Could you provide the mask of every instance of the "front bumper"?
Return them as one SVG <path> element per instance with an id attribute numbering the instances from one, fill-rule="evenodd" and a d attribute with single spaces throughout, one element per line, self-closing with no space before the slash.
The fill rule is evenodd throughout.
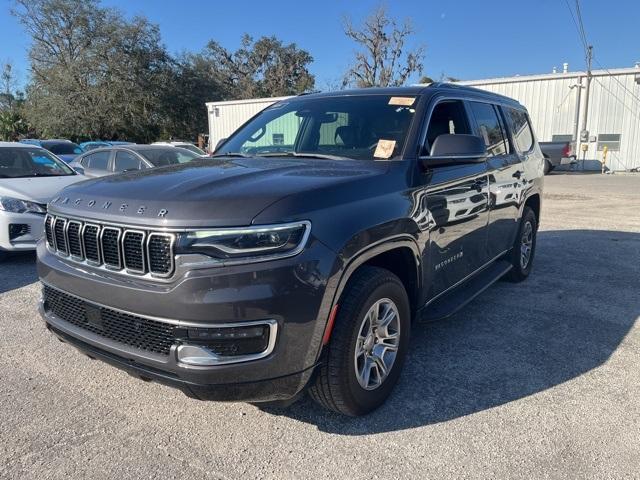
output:
<path id="1" fill-rule="evenodd" d="M 35 250 L 37 243 L 44 233 L 44 215 L 29 213 L 17 213 L 0 211 L 0 250 L 5 251 L 24 251 Z M 9 232 L 9 224 L 28 225 L 29 232 L 14 239 L 10 239 Z"/>
<path id="2" fill-rule="evenodd" d="M 191 325 L 214 325 L 275 319 L 278 332 L 274 349 L 268 356 L 247 362 L 209 366 L 185 365 L 176 356 L 177 345 L 173 345 L 168 355 L 160 355 L 113 341 L 61 319 L 41 307 L 41 313 L 48 327 L 58 336 L 93 357 L 98 358 L 138 376 L 174 386 L 191 396 L 204 399 L 260 401 L 285 400 L 296 395 L 307 383 L 318 360 L 328 313 L 327 303 L 334 295 L 325 286 L 335 267 L 336 255 L 319 242 L 314 241 L 298 256 L 271 262 L 190 271 L 166 284 L 112 274 L 72 263 L 48 251 L 42 241 L 38 247 L 38 271 L 43 283 L 89 303 L 147 318 L 166 319 Z"/>

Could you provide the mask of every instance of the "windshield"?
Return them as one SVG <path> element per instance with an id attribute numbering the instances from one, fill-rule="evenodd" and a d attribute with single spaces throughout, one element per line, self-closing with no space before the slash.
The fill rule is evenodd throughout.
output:
<path id="1" fill-rule="evenodd" d="M 206 154 L 204 151 L 197 147 L 193 145 L 189 144 L 180 144 L 179 147 L 190 151 L 201 156 Z"/>
<path id="2" fill-rule="evenodd" d="M 46 150 L 39 148 L 9 148 L 0 148 L 0 178 L 36 177 L 37 176 L 59 176 L 74 175 L 75 173 L 71 168 L 57 159 Z"/>
<path id="3" fill-rule="evenodd" d="M 327 158 L 371 159 L 394 159 L 401 155 L 409 128 L 414 117 L 416 98 L 411 96 L 399 97 L 372 94 L 363 95 L 309 98 L 302 97 L 277 103 L 266 109 L 237 132 L 218 150 L 217 154 L 234 153 L 250 155 L 316 155 Z"/>
<path id="4" fill-rule="evenodd" d="M 74 154 L 80 154 L 84 152 L 77 144 L 70 142 L 61 142 L 59 143 L 43 143 L 42 146 L 51 152 L 57 155 Z"/>
<path id="5" fill-rule="evenodd" d="M 142 150 L 138 150 L 136 151 L 157 167 L 176 164 L 185 163 L 195 159 L 200 159 L 200 156 L 186 149 L 177 147 L 169 147 L 165 148 L 158 148 Z"/>

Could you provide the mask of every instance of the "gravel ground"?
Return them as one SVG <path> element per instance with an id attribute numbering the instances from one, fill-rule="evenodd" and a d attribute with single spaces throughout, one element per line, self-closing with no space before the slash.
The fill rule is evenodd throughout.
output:
<path id="1" fill-rule="evenodd" d="M 516 285 L 499 282 L 450 320 L 416 328 L 405 371 L 391 399 L 383 408 L 365 418 L 349 419 L 325 412 L 306 398 L 284 411 L 248 405 L 198 402 L 166 387 L 137 380 L 97 361 L 92 361 L 46 332 L 35 308 L 39 295 L 33 255 L 17 256 L 0 265 L 0 478 L 53 478 L 280 478 L 640 478 L 640 295 L 640 175 L 551 175 L 547 179 L 535 269 L 528 282 Z"/>

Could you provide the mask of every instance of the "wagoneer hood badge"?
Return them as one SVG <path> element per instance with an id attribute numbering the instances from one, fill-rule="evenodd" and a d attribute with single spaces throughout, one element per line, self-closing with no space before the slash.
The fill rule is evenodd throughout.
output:
<path id="1" fill-rule="evenodd" d="M 81 198 L 76 198 L 72 200 L 72 205 L 77 207 L 84 206 L 88 209 L 99 209 L 106 211 L 116 207 L 121 213 L 126 213 L 128 210 L 135 211 L 136 215 L 142 216 L 145 215 L 149 216 L 152 212 L 148 210 L 146 206 L 142 205 L 130 207 L 129 203 L 124 203 L 117 205 L 110 201 L 104 201 L 100 206 L 94 198 L 88 200 Z M 58 196 L 51 200 L 50 205 L 69 205 L 71 201 L 71 197 L 62 197 Z M 158 208 L 156 214 L 156 216 L 160 218 L 166 218 L 169 212 L 166 208 Z"/>

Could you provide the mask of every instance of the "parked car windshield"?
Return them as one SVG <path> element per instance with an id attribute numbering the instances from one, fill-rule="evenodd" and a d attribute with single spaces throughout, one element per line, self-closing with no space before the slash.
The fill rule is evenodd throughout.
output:
<path id="1" fill-rule="evenodd" d="M 136 151 L 157 167 L 188 162 L 195 159 L 200 159 L 200 156 L 186 149 L 178 147 L 168 147 L 164 148 L 151 148 Z"/>
<path id="2" fill-rule="evenodd" d="M 51 152 L 57 155 L 74 154 L 79 154 L 83 153 L 82 148 L 78 145 L 72 142 L 59 142 L 53 143 L 43 142 L 42 146 Z"/>
<path id="3" fill-rule="evenodd" d="M 218 149 L 217 154 L 233 153 L 247 155 L 276 155 L 319 156 L 355 159 L 393 159 L 401 155 L 415 112 L 416 97 L 372 94 L 344 96 L 307 98 L 301 97 L 277 103 L 266 109 L 238 131 Z"/>
<path id="4" fill-rule="evenodd" d="M 45 176 L 60 176 L 73 175 L 76 173 L 72 169 L 62 162 L 55 158 L 52 154 L 45 150 L 40 148 L 19 148 L 5 147 L 0 149 L 0 178 L 11 178 Z"/>
<path id="5" fill-rule="evenodd" d="M 189 144 L 183 144 L 179 145 L 179 148 L 183 148 L 201 156 L 206 154 L 204 151 L 197 147 L 193 145 Z"/>

